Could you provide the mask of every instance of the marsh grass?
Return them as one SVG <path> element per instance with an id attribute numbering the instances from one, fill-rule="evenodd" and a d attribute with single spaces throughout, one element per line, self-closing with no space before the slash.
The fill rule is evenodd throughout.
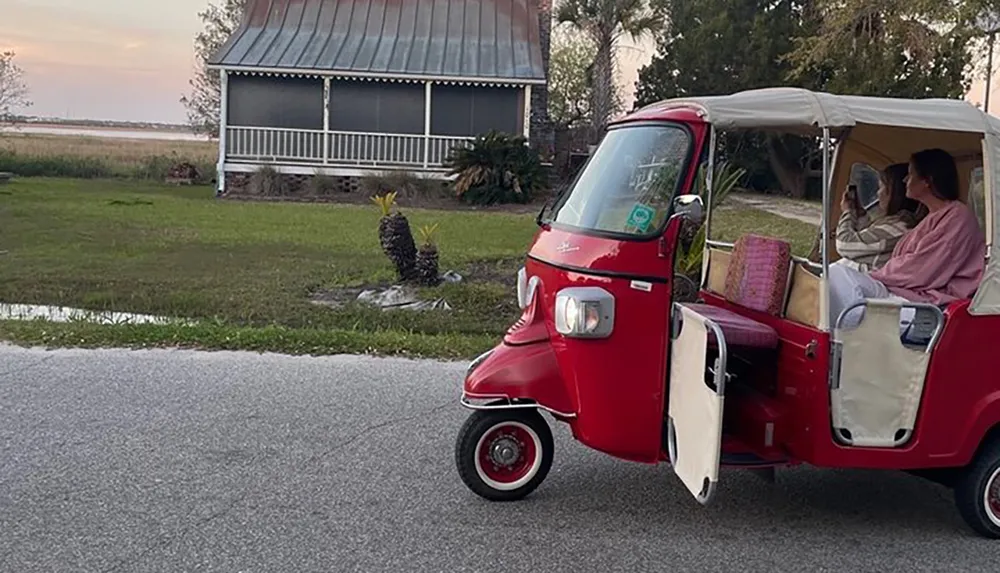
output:
<path id="1" fill-rule="evenodd" d="M 64 177 L 89 179 L 104 178 L 123 178 L 147 180 L 163 180 L 172 167 L 184 161 L 196 166 L 204 183 L 214 178 L 217 147 L 213 142 L 161 140 L 123 139 L 89 136 L 73 136 L 4 132 L 0 137 L 0 171 L 7 171 L 23 177 Z"/>

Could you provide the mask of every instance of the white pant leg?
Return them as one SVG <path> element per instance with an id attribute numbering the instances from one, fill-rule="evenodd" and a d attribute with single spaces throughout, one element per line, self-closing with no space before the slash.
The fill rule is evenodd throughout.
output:
<path id="1" fill-rule="evenodd" d="M 836 261 L 830 264 L 830 266 L 842 266 L 856 271 L 860 271 L 860 267 L 858 263 L 846 258 L 841 258 Z"/>
<path id="2" fill-rule="evenodd" d="M 868 298 L 887 298 L 891 295 L 884 285 L 867 274 L 856 271 L 844 265 L 830 265 L 829 270 L 829 281 L 830 305 L 833 319 L 836 320 L 845 309 L 856 303 L 861 302 Z M 856 308 L 846 316 L 842 326 L 847 327 L 853 327 L 860 323 L 863 313 L 863 308 Z"/>

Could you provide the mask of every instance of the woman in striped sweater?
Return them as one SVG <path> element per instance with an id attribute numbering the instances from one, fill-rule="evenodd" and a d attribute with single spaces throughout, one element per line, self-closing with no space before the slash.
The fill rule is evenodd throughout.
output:
<path id="1" fill-rule="evenodd" d="M 918 223 L 926 213 L 926 209 L 918 202 L 906 196 L 906 180 L 908 163 L 893 164 L 880 172 L 878 216 L 866 225 L 860 222 L 852 198 L 845 192 L 841 203 L 842 213 L 835 233 L 836 249 L 842 258 L 835 263 L 863 272 L 867 272 L 880 268 L 891 256 L 898 241 Z"/>

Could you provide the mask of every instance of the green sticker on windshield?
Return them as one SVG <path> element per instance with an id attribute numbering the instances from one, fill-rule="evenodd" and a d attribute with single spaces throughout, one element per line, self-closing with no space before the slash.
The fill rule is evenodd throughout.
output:
<path id="1" fill-rule="evenodd" d="M 627 221 L 627 225 L 633 227 L 640 232 L 645 232 L 650 225 L 655 214 L 655 209 L 637 202 L 630 213 Z"/>

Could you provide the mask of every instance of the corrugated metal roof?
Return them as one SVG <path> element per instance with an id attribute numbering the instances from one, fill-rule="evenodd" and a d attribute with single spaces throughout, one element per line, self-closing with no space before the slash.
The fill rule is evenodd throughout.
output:
<path id="1" fill-rule="evenodd" d="M 380 75 L 489 80 L 519 80 L 523 83 L 538 83 L 545 80 L 539 37 L 539 18 L 536 0 L 248 0 L 246 13 L 241 26 L 210 61 L 213 66 L 231 69 L 339 72 L 345 75 Z"/>

